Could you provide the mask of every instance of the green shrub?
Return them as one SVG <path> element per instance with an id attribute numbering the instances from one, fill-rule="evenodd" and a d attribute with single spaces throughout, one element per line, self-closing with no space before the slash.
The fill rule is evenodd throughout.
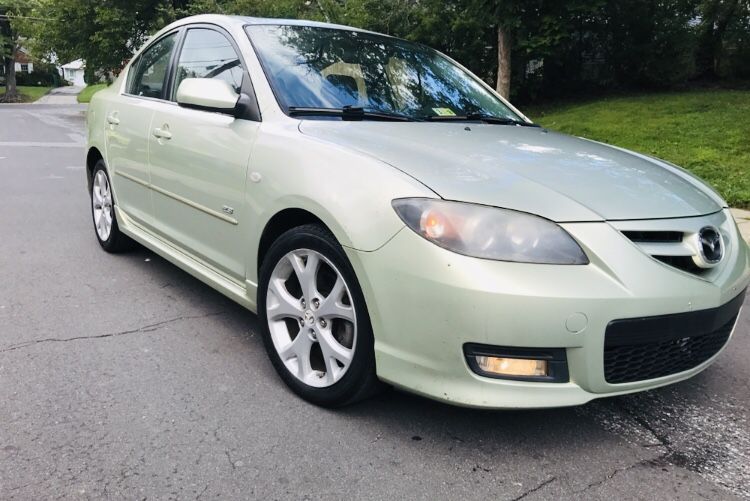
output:
<path id="1" fill-rule="evenodd" d="M 55 87 L 63 85 L 64 81 L 58 72 L 57 68 L 53 64 L 35 63 L 33 71 L 30 73 L 16 72 L 16 83 L 20 86 L 34 86 Z"/>

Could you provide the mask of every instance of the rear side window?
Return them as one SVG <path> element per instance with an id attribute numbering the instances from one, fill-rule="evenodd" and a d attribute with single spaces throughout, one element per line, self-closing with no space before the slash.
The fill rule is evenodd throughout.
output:
<path id="1" fill-rule="evenodd" d="M 176 41 L 177 34 L 173 33 L 161 39 L 143 52 L 134 66 L 134 72 L 132 78 L 128 77 L 128 93 L 134 95 L 155 98 L 162 98 L 162 93 L 165 86 L 169 67 L 170 57 Z"/>
<path id="2" fill-rule="evenodd" d="M 172 100 L 175 100 L 179 84 L 186 78 L 214 78 L 226 81 L 239 93 L 241 88 L 243 73 L 243 69 L 238 54 L 226 36 L 212 29 L 194 28 L 188 31 L 178 60 L 175 78 L 175 82 L 172 93 Z"/>

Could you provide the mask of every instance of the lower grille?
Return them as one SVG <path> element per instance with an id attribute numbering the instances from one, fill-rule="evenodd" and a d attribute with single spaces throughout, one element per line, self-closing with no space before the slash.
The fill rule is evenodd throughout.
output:
<path id="1" fill-rule="evenodd" d="M 694 368 L 707 360 L 717 353 L 725 344 L 730 334 L 734 323 L 734 319 L 720 329 L 712 333 L 691 337 L 686 337 L 669 341 L 639 345 L 605 348 L 605 378 L 608 383 L 624 383 L 657 378 L 677 373 Z"/>
<path id="2" fill-rule="evenodd" d="M 611 384 L 625 383 L 652 379 L 674 374 L 694 368 L 712 357 L 726 344 L 735 323 L 745 295 L 744 291 L 739 296 L 719 308 L 678 314 L 611 321 L 605 333 L 604 364 L 605 380 Z"/>

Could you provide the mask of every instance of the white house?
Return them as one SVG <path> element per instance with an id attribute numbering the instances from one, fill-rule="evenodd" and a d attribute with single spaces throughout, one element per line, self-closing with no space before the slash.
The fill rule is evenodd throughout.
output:
<path id="1" fill-rule="evenodd" d="M 19 49 L 16 54 L 15 67 L 15 72 L 29 73 L 33 72 L 33 62 L 27 52 L 23 49 Z"/>
<path id="2" fill-rule="evenodd" d="M 84 61 L 81 59 L 76 60 L 61 66 L 61 74 L 64 79 L 73 85 L 78 86 L 85 86 L 84 75 L 86 66 Z"/>

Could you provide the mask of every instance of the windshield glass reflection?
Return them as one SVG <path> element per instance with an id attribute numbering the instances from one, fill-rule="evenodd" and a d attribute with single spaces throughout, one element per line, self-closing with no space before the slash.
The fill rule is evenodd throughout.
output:
<path id="1" fill-rule="evenodd" d="M 251 25 L 247 30 L 276 96 L 283 107 L 324 108 L 361 107 L 372 111 L 401 114 L 417 119 L 485 114 L 502 118 L 521 119 L 473 77 L 438 53 L 426 47 L 386 36 L 347 30 L 317 27 L 289 25 Z"/>

